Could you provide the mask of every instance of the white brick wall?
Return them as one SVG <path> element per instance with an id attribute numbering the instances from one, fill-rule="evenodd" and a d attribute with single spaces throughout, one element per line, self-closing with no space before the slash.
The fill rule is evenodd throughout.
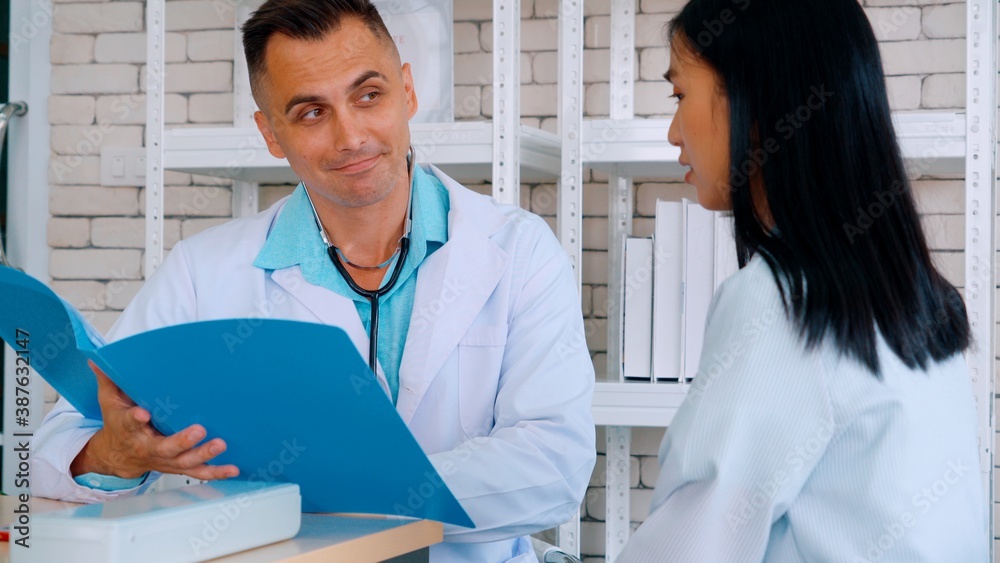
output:
<path id="1" fill-rule="evenodd" d="M 232 61 L 235 43 L 234 30 L 215 30 L 192 32 L 187 35 L 187 58 L 192 61 Z"/>
<path id="2" fill-rule="evenodd" d="M 89 94 L 112 93 L 128 93 L 137 91 L 139 71 L 138 67 L 121 64 L 78 64 L 53 66 L 51 81 L 52 92 L 56 94 Z"/>
<path id="3" fill-rule="evenodd" d="M 232 92 L 232 62 L 207 62 L 200 63 L 166 64 L 166 92 L 177 93 L 212 92 Z M 145 68 L 143 68 L 141 75 L 142 90 L 145 91 Z"/>
<path id="4" fill-rule="evenodd" d="M 141 146 L 145 119 L 143 3 L 130 1 L 58 0 L 55 10 L 51 58 L 53 66 L 49 115 L 52 128 L 51 194 L 48 239 L 53 250 L 50 271 L 57 291 L 93 315 L 93 321 L 105 330 L 139 287 L 144 207 L 141 189 L 99 187 L 99 146 Z M 880 40 L 892 106 L 898 110 L 955 110 L 964 107 L 965 3 L 946 0 L 866 0 L 864 5 Z M 169 0 L 167 12 L 167 122 L 175 125 L 232 123 L 232 63 L 234 44 L 232 3 L 209 0 Z M 557 72 L 557 10 L 561 0 L 522 0 L 522 110 L 525 123 L 556 132 Z M 460 120 L 488 118 L 492 112 L 492 4 L 487 0 L 455 1 L 456 117 Z M 583 287 L 581 302 L 586 319 L 587 337 L 598 374 L 606 372 L 607 260 L 607 176 L 588 171 L 584 190 Z M 684 4 L 686 0 L 638 0 L 635 111 L 641 117 L 670 115 L 675 107 L 662 76 L 670 55 L 663 44 L 662 27 Z M 964 198 L 961 180 L 924 180 L 916 183 L 916 194 L 937 262 L 952 283 L 964 283 Z M 166 246 L 225 220 L 231 212 L 231 189 L 215 180 L 168 172 L 166 194 Z M 584 64 L 585 112 L 589 118 L 608 115 L 610 0 L 586 0 Z M 632 516 L 635 526 L 644 518 L 659 469 L 655 456 L 663 431 L 638 429 L 633 433 Z M 583 506 L 583 544 L 587 562 L 604 560 L 604 483 L 602 455 Z M 677 183 L 636 179 L 634 231 L 649 233 L 656 199 L 695 198 L 693 188 Z M 523 187 L 525 204 L 554 224 L 557 197 L 552 183 Z M 289 192 L 286 185 L 261 188 L 260 203 L 264 208 Z M 603 432 L 596 445 L 603 454 Z M 488 184 L 471 187 L 488 193 Z"/>
<path id="5" fill-rule="evenodd" d="M 102 215 L 117 216 L 138 215 L 138 189 L 127 187 L 71 186 L 52 186 L 50 193 L 50 211 L 53 216 L 98 216 Z"/>
<path id="6" fill-rule="evenodd" d="M 964 38 L 966 30 L 966 7 L 964 3 L 951 3 L 953 4 L 927 6 L 923 10 L 923 30 L 926 37 L 931 38 Z"/>
<path id="7" fill-rule="evenodd" d="M 99 155 L 101 145 L 121 147 L 143 147 L 143 126 L 114 126 L 106 122 L 101 125 L 78 126 L 74 125 L 52 125 L 50 141 L 54 153 L 62 155 Z"/>
<path id="8" fill-rule="evenodd" d="M 88 96 L 60 96 L 54 95 L 49 97 L 49 122 L 54 125 L 68 124 L 83 125 L 93 124 L 96 114 L 96 98 Z"/>
<path id="9" fill-rule="evenodd" d="M 100 123 L 125 124 L 145 124 L 146 108 L 144 94 L 134 94 L 123 95 L 101 96 L 96 98 L 95 105 L 96 120 Z M 186 97 L 175 94 L 167 94 L 164 98 L 167 124 L 178 124 L 187 122 L 188 102 Z M 56 103 L 62 103 L 61 99 Z"/>
<path id="10" fill-rule="evenodd" d="M 965 74 L 941 74 L 931 75 L 924 79 L 922 87 L 922 100 L 925 108 L 960 108 L 965 106 L 966 86 Z"/>
<path id="11" fill-rule="evenodd" d="M 51 247 L 60 248 L 82 248 L 90 245 L 90 223 L 89 219 L 81 218 L 54 218 L 49 221 L 47 226 L 48 238 L 48 243 Z"/>
<path id="12" fill-rule="evenodd" d="M 102 279 L 140 279 L 140 262 L 141 250 L 111 249 L 89 249 L 75 250 L 53 249 L 51 254 L 50 273 L 54 279 L 77 279 L 81 280 Z"/>
<path id="13" fill-rule="evenodd" d="M 144 30 L 144 10 L 142 2 L 115 2 L 98 4 L 57 5 L 54 9 L 53 27 L 55 32 L 78 34 L 93 34 L 109 32 L 136 32 Z"/>
<path id="14" fill-rule="evenodd" d="M 146 40 L 143 2 L 100 2 L 93 0 L 60 0 L 54 9 L 52 49 L 52 93 L 49 110 L 52 157 L 50 163 L 51 198 L 48 238 L 52 251 L 50 269 L 54 287 L 82 309 L 93 313 L 92 321 L 105 331 L 141 285 L 141 259 L 144 242 L 144 199 L 138 187 L 100 187 L 99 156 L 101 147 L 140 147 L 144 145 Z M 176 125 L 199 123 L 225 124 L 232 122 L 232 65 L 234 42 L 232 2 L 168 0 L 166 50 L 167 69 L 166 122 Z M 168 250 L 181 238 L 223 221 L 231 214 L 231 189 L 216 180 L 171 172 L 166 175 L 165 206 L 165 246 Z"/>
<path id="15" fill-rule="evenodd" d="M 230 30 L 234 28 L 235 16 L 233 8 L 236 2 L 220 2 L 212 0 L 185 0 L 171 2 L 166 12 L 166 27 L 168 31 L 214 30 L 219 29 Z"/>
<path id="16" fill-rule="evenodd" d="M 53 64 L 61 64 L 84 63 L 92 62 L 94 58 L 95 37 L 90 35 L 60 34 L 54 34 L 51 41 L 50 50 L 50 59 Z"/>
<path id="17" fill-rule="evenodd" d="M 98 63 L 145 63 L 147 38 L 145 33 L 103 33 L 97 36 L 94 48 L 94 60 Z M 186 49 L 186 36 L 176 33 L 167 33 L 166 38 L 165 58 L 167 62 L 183 62 L 187 60 Z"/>
<path id="18" fill-rule="evenodd" d="M 190 97 L 188 109 L 189 113 L 189 120 L 193 123 L 216 123 L 232 121 L 234 116 L 233 97 L 231 93 L 220 93 L 216 94 L 195 94 Z"/>

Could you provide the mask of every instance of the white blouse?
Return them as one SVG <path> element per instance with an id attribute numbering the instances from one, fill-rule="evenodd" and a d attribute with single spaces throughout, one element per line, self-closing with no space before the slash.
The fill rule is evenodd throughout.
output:
<path id="1" fill-rule="evenodd" d="M 628 543 L 618 562 L 851 562 L 988 562 L 989 540 L 984 476 L 979 472 L 975 409 L 970 381 L 962 354 L 929 367 L 926 372 L 908 369 L 879 337 L 878 348 L 881 376 L 874 376 L 855 360 L 842 357 L 829 339 L 810 351 L 785 313 L 777 286 L 766 262 L 758 256 L 718 289 L 710 309 L 700 367 L 687 398 L 664 437 L 659 456 L 661 467 L 650 515 Z"/>

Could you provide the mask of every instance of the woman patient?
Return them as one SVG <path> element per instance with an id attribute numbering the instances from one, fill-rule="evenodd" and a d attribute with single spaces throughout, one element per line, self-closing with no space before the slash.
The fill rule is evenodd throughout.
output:
<path id="1" fill-rule="evenodd" d="M 710 310 L 699 371 L 661 446 L 661 468 L 650 515 L 628 544 L 619 562 L 841 561 L 846 562 L 987 562 L 988 510 L 977 450 L 976 409 L 963 352 L 973 343 L 962 298 L 933 265 L 893 130 L 878 45 L 858 0 L 692 0 L 668 27 L 672 61 L 667 75 L 679 105 L 668 134 L 704 207 L 735 214 L 735 243 L 744 268 L 719 288 Z"/>

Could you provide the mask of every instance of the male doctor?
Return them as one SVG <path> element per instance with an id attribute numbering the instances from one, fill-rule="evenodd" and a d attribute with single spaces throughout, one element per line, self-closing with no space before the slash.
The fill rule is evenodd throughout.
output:
<path id="1" fill-rule="evenodd" d="M 595 462 L 594 427 L 590 412 L 594 376 L 584 337 L 579 301 L 569 261 L 547 225 L 538 217 L 467 190 L 434 168 L 412 164 L 408 121 L 418 109 L 410 67 L 404 64 L 378 13 L 368 0 L 269 0 L 244 24 L 243 38 L 254 96 L 261 110 L 254 116 L 272 154 L 287 160 L 302 182 L 291 195 L 255 217 L 232 221 L 181 242 L 133 300 L 109 334 L 111 341 L 160 327 L 197 320 L 262 316 L 344 326 L 363 356 L 368 358 L 372 304 L 357 291 L 392 286 L 379 300 L 376 377 L 435 467 L 455 467 L 441 475 L 476 524 L 475 530 L 446 525 L 445 543 L 431 548 L 432 562 L 536 561 L 526 536 L 568 520 L 581 502 Z M 226 447 L 225 436 L 207 436 L 199 424 L 167 437 L 152 429 L 149 412 L 131 403 L 103 374 L 98 373 L 103 422 L 86 419 L 62 400 L 36 433 L 34 495 L 89 502 L 140 492 L 161 472 L 214 480 L 237 476 L 236 467 L 207 464 Z"/>

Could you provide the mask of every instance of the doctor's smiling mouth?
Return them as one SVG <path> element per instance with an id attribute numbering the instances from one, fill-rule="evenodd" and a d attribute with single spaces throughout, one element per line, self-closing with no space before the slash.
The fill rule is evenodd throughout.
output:
<path id="1" fill-rule="evenodd" d="M 356 159 L 345 165 L 332 167 L 331 170 L 346 175 L 359 175 L 367 172 L 373 169 L 376 165 L 378 160 L 381 155 L 374 155 L 376 156 L 366 158 Z"/>

